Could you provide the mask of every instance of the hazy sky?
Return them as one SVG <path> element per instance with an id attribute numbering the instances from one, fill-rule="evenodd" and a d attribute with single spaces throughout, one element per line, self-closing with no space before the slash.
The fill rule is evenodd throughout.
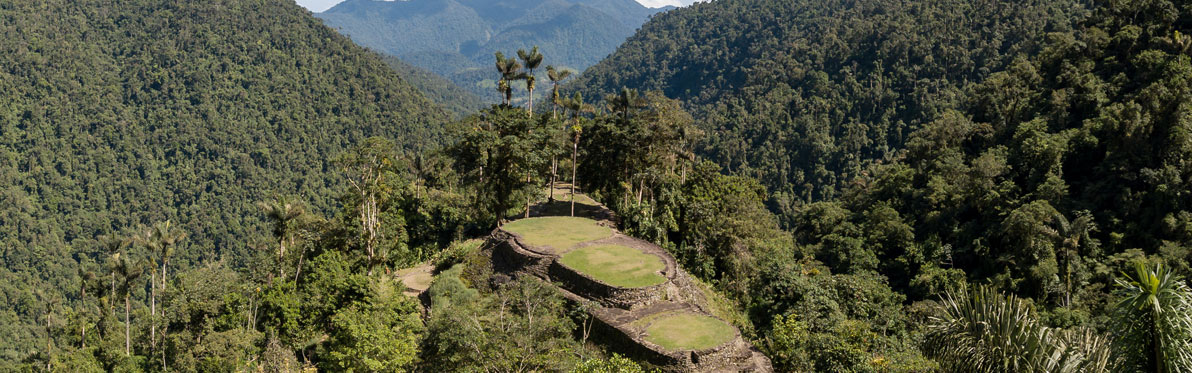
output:
<path id="1" fill-rule="evenodd" d="M 303 6 L 314 12 L 321 12 L 344 0 L 295 0 L 298 4 Z M 635 0 L 648 7 L 659 7 L 667 5 L 672 5 L 676 6 L 689 5 L 697 0 Z"/>

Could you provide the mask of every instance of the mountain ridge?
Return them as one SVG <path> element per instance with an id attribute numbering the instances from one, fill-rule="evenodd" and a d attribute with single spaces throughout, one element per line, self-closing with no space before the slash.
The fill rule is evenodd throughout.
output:
<path id="1" fill-rule="evenodd" d="M 608 55 L 651 16 L 672 8 L 647 8 L 632 0 L 559 0 L 539 1 L 517 0 L 486 1 L 468 0 L 415 0 L 395 2 L 368 0 L 348 0 L 316 15 L 326 23 L 362 45 L 399 58 L 408 63 L 431 71 L 480 97 L 494 101 L 495 73 L 490 73 L 493 52 L 500 51 L 510 54 L 518 50 L 539 46 L 546 58 L 542 66 L 553 65 L 581 71 Z"/>

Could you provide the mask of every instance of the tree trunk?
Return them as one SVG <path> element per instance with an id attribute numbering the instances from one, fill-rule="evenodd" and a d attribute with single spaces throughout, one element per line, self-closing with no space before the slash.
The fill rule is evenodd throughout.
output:
<path id="1" fill-rule="evenodd" d="M 126 357 L 130 355 L 130 344 L 131 346 L 130 337 L 130 316 L 130 302 L 129 295 L 126 293 L 124 301 L 125 301 L 125 333 Z"/>
<path id="2" fill-rule="evenodd" d="M 300 257 L 297 266 L 296 272 L 294 278 L 294 282 L 297 283 L 299 277 L 303 262 L 305 250 L 303 249 L 304 250 L 300 253 Z"/>
<path id="3" fill-rule="evenodd" d="M 529 219 L 530 215 L 530 206 L 532 194 L 528 194 L 526 198 L 525 210 L 525 214 L 524 217 Z M 527 170 L 527 174 L 526 177 L 527 181 L 526 181 L 528 185 L 532 182 L 530 173 Z"/>
<path id="4" fill-rule="evenodd" d="M 554 203 L 554 188 L 556 179 L 557 169 L 557 156 L 552 155 L 552 164 L 550 185 L 549 189 L 550 191 L 548 203 Z"/>
<path id="5" fill-rule="evenodd" d="M 86 323 L 87 322 L 83 321 L 81 327 L 81 350 L 86 348 L 85 342 L 86 336 Z M 83 303 L 85 309 L 86 295 L 86 284 L 81 288 L 81 293 L 80 302 Z"/>
<path id="6" fill-rule="evenodd" d="M 570 190 L 571 194 L 570 199 L 570 216 L 575 217 L 575 197 L 576 181 L 577 159 L 577 155 L 579 138 L 579 134 L 576 134 L 575 139 L 573 143 L 573 155 L 572 159 L 573 161 L 571 185 Z"/>
<path id="7" fill-rule="evenodd" d="M 151 342 L 150 347 L 151 353 L 156 347 L 156 274 L 151 274 L 150 286 L 151 290 L 151 316 L 150 320 L 151 328 Z"/>

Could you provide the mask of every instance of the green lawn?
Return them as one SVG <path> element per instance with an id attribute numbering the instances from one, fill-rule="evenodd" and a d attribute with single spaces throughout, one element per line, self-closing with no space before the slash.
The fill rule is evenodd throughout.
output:
<path id="1" fill-rule="evenodd" d="M 646 330 L 646 340 L 659 345 L 671 351 L 688 350 L 699 350 L 717 346 L 730 340 L 735 334 L 732 326 L 713 317 L 687 312 L 682 312 L 659 317 L 653 321 Z"/>
<path id="2" fill-rule="evenodd" d="M 562 254 L 576 244 L 611 237 L 612 229 L 596 224 L 595 220 L 575 217 L 537 217 L 539 218 L 520 219 L 504 225 L 503 229 L 521 235 L 525 242 L 531 245 L 549 247 Z"/>
<path id="3" fill-rule="evenodd" d="M 560 260 L 564 265 L 588 275 L 610 285 L 627 288 L 634 288 L 655 285 L 662 283 L 666 280 L 659 272 L 665 268 L 663 261 L 658 257 L 630 247 L 615 245 L 594 245 L 573 250 L 563 255 Z"/>

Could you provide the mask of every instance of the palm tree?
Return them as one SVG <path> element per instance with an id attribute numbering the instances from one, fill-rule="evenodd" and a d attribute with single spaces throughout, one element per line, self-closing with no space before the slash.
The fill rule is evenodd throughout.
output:
<path id="1" fill-rule="evenodd" d="M 103 246 L 108 255 L 108 262 L 110 277 L 110 290 L 109 294 L 113 295 L 116 294 L 116 266 L 123 250 L 127 248 L 133 241 L 129 238 L 120 236 L 113 234 L 108 234 L 97 237 Z M 113 317 L 115 316 L 115 309 L 111 306 L 110 311 Z M 115 302 L 109 302 L 110 306 Z"/>
<path id="2" fill-rule="evenodd" d="M 622 117 L 623 121 L 628 122 L 631 112 L 634 110 L 645 106 L 645 100 L 636 89 L 622 88 L 619 94 L 606 96 L 606 102 L 608 110 L 614 113 L 619 113 Z"/>
<path id="3" fill-rule="evenodd" d="M 1114 309 L 1115 352 L 1123 364 L 1122 370 L 1159 373 L 1192 371 L 1192 291 L 1174 272 L 1161 264 L 1150 267 L 1139 261 L 1131 273 L 1123 273 L 1121 278 L 1115 280 L 1120 289 L 1118 293 L 1120 298 Z"/>
<path id="4" fill-rule="evenodd" d="M 1065 292 L 1064 307 L 1069 307 L 1071 303 L 1071 273 L 1072 255 L 1077 252 L 1083 242 L 1096 246 L 1096 241 L 1091 238 L 1090 234 L 1098 230 L 1090 212 L 1086 210 L 1076 212 L 1076 218 L 1071 221 L 1058 212 L 1051 218 L 1055 228 L 1045 228 L 1045 233 L 1060 241 L 1065 257 Z"/>
<path id="5" fill-rule="evenodd" d="M 944 371 L 991 372 L 1097 372 L 1108 371 L 1110 350 L 1107 340 L 1089 330 L 1062 331 L 1045 327 L 1039 322 L 1029 306 L 1012 295 L 1005 296 L 991 287 L 980 287 L 972 291 L 962 290 L 954 296 L 950 291 L 942 297 L 938 314 L 929 318 L 923 351 L 939 362 Z"/>
<path id="6" fill-rule="evenodd" d="M 168 260 L 173 253 L 177 244 L 188 235 L 177 229 L 170 220 L 155 224 L 143 230 L 144 233 L 140 236 L 136 237 L 136 241 L 148 248 L 150 252 L 158 257 L 160 261 L 161 274 L 160 291 L 164 294 L 167 281 L 166 271 Z M 157 289 L 156 282 L 157 274 L 156 267 L 151 264 L 153 268 L 151 272 L 150 291 L 151 319 L 151 346 L 156 347 L 156 321 L 157 313 L 156 307 Z M 162 314 L 164 314 L 164 305 Z"/>
<path id="7" fill-rule="evenodd" d="M 594 111 L 592 105 L 584 103 L 582 95 L 577 91 L 572 98 L 563 100 L 563 105 L 565 109 L 571 111 L 572 127 L 571 125 L 573 143 L 572 172 L 570 191 L 570 202 L 571 216 L 575 215 L 575 195 L 577 168 L 577 161 L 578 145 L 582 131 L 579 121 L 579 117 L 582 113 Z"/>
<path id="8" fill-rule="evenodd" d="M 278 268 L 278 277 L 283 277 L 282 269 L 282 265 L 287 248 L 287 240 L 292 246 L 293 240 L 293 233 L 295 220 L 303 216 L 305 213 L 304 207 L 299 203 L 294 202 L 285 197 L 280 197 L 270 201 L 256 203 L 264 214 L 270 221 L 272 226 L 272 233 L 278 241 L 278 247 L 276 252 Z"/>
<path id="9" fill-rule="evenodd" d="M 562 99 L 559 92 L 560 83 L 570 77 L 574 73 L 572 70 L 564 69 L 557 69 L 553 66 L 549 65 L 546 68 L 548 76 L 552 83 L 552 91 L 551 95 L 552 99 L 552 116 L 557 117 L 557 108 L 562 105 Z"/>
<path id="10" fill-rule="evenodd" d="M 134 262 L 125 257 L 120 257 L 116 262 L 115 271 L 122 280 L 119 289 L 119 293 L 124 297 L 125 311 L 125 334 L 126 356 L 130 356 L 131 351 L 130 330 L 130 307 L 131 309 L 130 296 L 131 291 L 137 280 L 143 275 L 145 264 L 140 262 Z"/>
<path id="11" fill-rule="evenodd" d="M 94 272 L 88 271 L 80 264 L 80 265 L 77 271 L 80 280 L 79 284 L 81 309 L 86 309 L 87 295 L 87 288 L 97 281 L 98 277 Z M 86 349 L 86 333 L 87 321 L 83 320 L 81 323 L 81 332 L 80 336 L 81 344 L 80 349 Z"/>
<path id="12" fill-rule="evenodd" d="M 495 53 L 496 64 L 496 70 L 500 73 L 501 77 L 498 83 L 498 90 L 504 92 L 503 105 L 511 105 L 512 97 L 512 82 L 518 80 L 524 79 L 526 75 L 521 72 L 521 64 L 514 58 L 506 58 L 502 52 L 499 51 Z"/>
<path id="13" fill-rule="evenodd" d="M 524 67 L 528 70 L 528 74 L 524 75 L 524 79 L 526 80 L 529 97 L 527 111 L 529 114 L 533 114 L 533 101 L 535 86 L 535 82 L 536 78 L 533 71 L 543 62 L 544 57 L 539 51 L 539 47 L 535 46 L 528 52 L 521 49 L 518 50 L 518 57 L 522 60 Z"/>

